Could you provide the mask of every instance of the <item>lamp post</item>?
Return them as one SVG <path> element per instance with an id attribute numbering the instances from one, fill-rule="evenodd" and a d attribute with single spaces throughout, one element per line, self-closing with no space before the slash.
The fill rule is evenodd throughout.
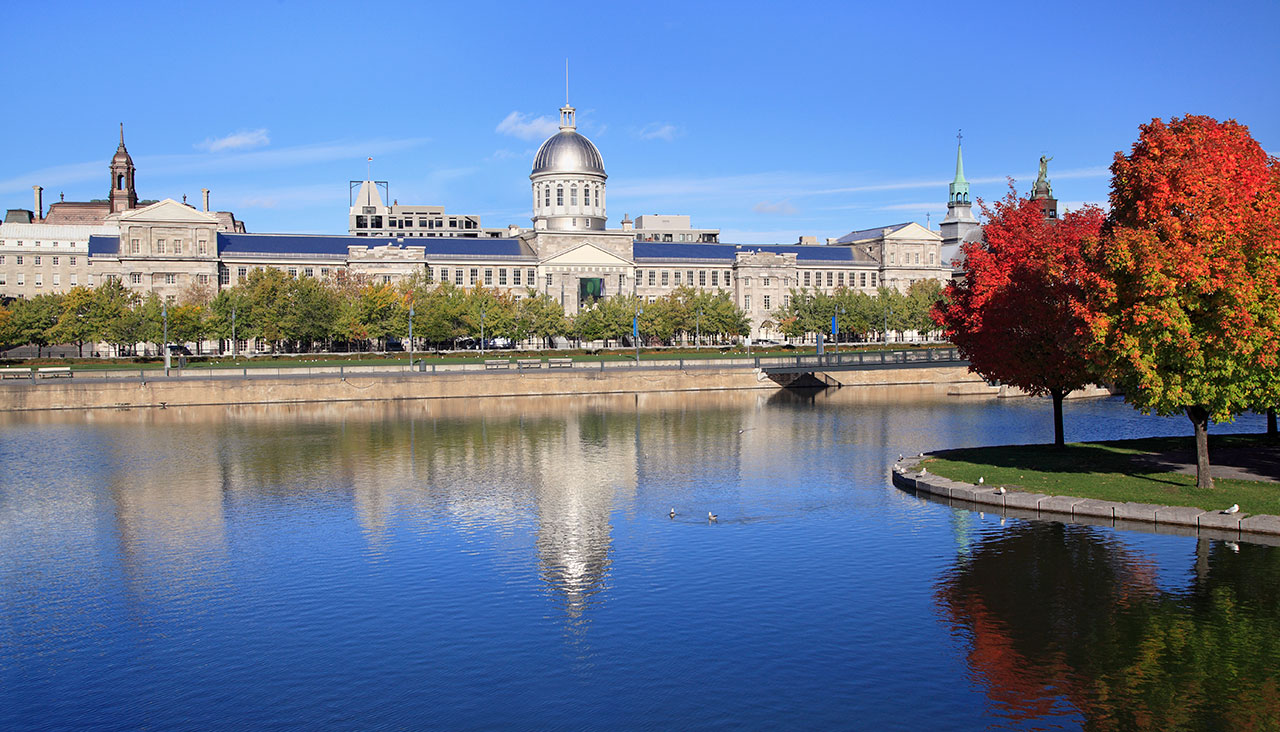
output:
<path id="1" fill-rule="evenodd" d="M 833 317 L 834 352 L 838 354 L 839 338 L 839 315 L 845 313 L 844 308 L 838 306 Z"/>
<path id="2" fill-rule="evenodd" d="M 232 342 L 233 360 L 237 357 L 236 323 L 236 307 L 233 303 L 231 336 Z"/>
<path id="3" fill-rule="evenodd" d="M 411 372 L 413 370 L 414 362 L 413 358 L 414 354 L 413 328 L 414 308 L 413 303 L 411 299 L 409 310 L 409 321 L 408 325 L 409 337 L 409 368 Z"/>
<path id="4" fill-rule="evenodd" d="M 485 356 L 485 326 L 486 304 L 482 303 L 480 309 L 481 336 L 480 347 L 482 358 Z"/>
<path id="5" fill-rule="evenodd" d="M 167 302 L 162 302 L 162 308 L 163 330 L 164 367 L 166 376 L 169 375 L 171 360 L 170 350 L 168 344 L 168 329 L 167 306 Z"/>
<path id="6" fill-rule="evenodd" d="M 640 364 L 640 350 L 638 326 L 638 316 L 644 312 L 639 306 L 639 302 L 637 298 L 635 309 L 633 316 L 633 341 L 635 348 L 635 355 L 637 366 Z"/>
<path id="7" fill-rule="evenodd" d="M 886 304 L 886 309 L 884 319 L 884 324 L 883 328 L 884 336 L 884 343 L 887 345 L 889 341 L 888 332 L 888 327 L 887 322 L 888 318 L 892 313 L 892 309 L 890 304 Z"/>

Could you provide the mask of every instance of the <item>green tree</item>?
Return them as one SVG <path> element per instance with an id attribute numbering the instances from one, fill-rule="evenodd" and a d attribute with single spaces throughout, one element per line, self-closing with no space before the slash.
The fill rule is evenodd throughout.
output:
<path id="1" fill-rule="evenodd" d="M 92 339 L 95 335 L 93 317 L 95 295 L 92 289 L 82 286 L 77 286 L 63 295 L 62 310 L 52 332 L 53 341 L 64 343 L 76 343 L 79 357 L 83 357 L 83 346 L 85 342 Z"/>
<path id="2" fill-rule="evenodd" d="M 305 350 L 310 351 L 317 342 L 325 341 L 336 332 L 339 309 L 339 295 L 334 289 L 313 277 L 303 277 L 292 280 L 287 287 L 289 306 L 283 322 L 284 337 L 300 343 Z"/>
<path id="3" fill-rule="evenodd" d="M 43 347 L 50 345 L 52 335 L 62 309 L 62 296 L 55 294 L 42 294 L 29 299 L 14 301 L 10 327 L 14 336 L 14 342 L 37 346 L 37 358 L 41 357 Z"/>

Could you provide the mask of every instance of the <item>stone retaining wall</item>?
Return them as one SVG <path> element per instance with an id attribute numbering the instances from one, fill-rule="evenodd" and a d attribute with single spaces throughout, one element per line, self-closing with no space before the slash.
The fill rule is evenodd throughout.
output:
<path id="1" fill-rule="evenodd" d="M 1250 541 L 1280 545 L 1280 516 L 1262 514 L 1252 515 L 1241 512 L 1232 514 L 1189 507 L 1175 507 L 1127 502 L 1123 503 L 1065 496 L 1055 496 L 1008 489 L 1002 495 L 995 486 L 969 484 L 928 473 L 918 466 L 923 456 L 902 461 L 892 467 L 892 481 L 895 486 L 938 501 L 976 511 L 990 511 L 1013 517 L 1052 520 L 1186 535 L 1225 540 L 1246 538 Z"/>

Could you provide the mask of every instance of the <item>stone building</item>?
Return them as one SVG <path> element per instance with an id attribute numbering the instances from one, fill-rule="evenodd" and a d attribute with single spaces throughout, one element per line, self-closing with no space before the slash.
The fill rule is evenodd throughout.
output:
<path id="1" fill-rule="evenodd" d="M 137 199 L 134 166 L 122 139 L 109 167 L 112 183 L 107 201 L 55 205 L 42 217 L 38 187 L 36 212 L 10 211 L 0 230 L 0 297 L 28 297 L 117 278 L 127 287 L 175 301 L 194 289 L 211 293 L 243 282 L 254 268 L 274 267 L 293 277 L 328 277 L 343 272 L 391 283 L 420 272 L 431 281 L 508 291 L 519 297 L 531 290 L 556 298 L 570 316 L 600 297 L 634 294 L 650 302 L 682 286 L 728 293 L 750 317 L 753 337 L 777 336 L 775 314 L 795 290 L 834 292 L 844 287 L 872 293 L 882 286 L 905 290 L 919 280 L 946 280 L 951 273 L 940 252 L 944 242 L 963 239 L 979 229 L 972 216 L 959 153 L 942 234 L 911 222 L 859 230 L 821 244 L 809 236 L 792 245 L 740 245 L 720 243 L 717 229 L 694 229 L 688 216 L 649 215 L 623 221 L 620 229 L 607 228 L 607 175 L 600 150 L 577 130 L 574 108 L 566 104 L 560 111 L 560 129 L 537 150 L 529 177 L 533 208 L 531 228 L 481 229 L 478 218 L 446 216 L 440 207 L 386 205 L 374 181 L 364 181 L 351 205 L 348 236 L 252 234 L 229 212 L 209 211 L 207 188 L 202 211 L 171 198 L 148 204 Z"/>

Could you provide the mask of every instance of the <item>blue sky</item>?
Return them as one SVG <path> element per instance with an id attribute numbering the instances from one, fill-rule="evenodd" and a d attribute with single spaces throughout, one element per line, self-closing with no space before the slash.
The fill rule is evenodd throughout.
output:
<path id="1" fill-rule="evenodd" d="M 9 73 L 9 109 L 0 122 L 7 143 L 0 195 L 4 208 L 32 207 L 31 185 L 45 186 L 45 202 L 106 197 L 118 123 L 124 123 L 142 197 L 199 200 L 201 187 L 211 188 L 215 208 L 234 211 L 252 232 L 346 233 L 347 180 L 364 178 L 366 157 L 401 203 L 444 205 L 448 211 L 481 214 L 485 226 L 529 225 L 529 165 L 564 99 L 564 59 L 570 62 L 570 102 L 579 109 L 579 128 L 601 148 L 608 173 L 610 227 L 626 213 L 691 214 L 696 226 L 722 228 L 725 242 L 792 243 L 798 235 L 838 236 L 851 230 L 944 215 L 958 127 L 964 129 L 965 169 L 976 196 L 998 199 L 1011 175 L 1025 193 L 1041 153 L 1053 156 L 1049 175 L 1063 203 L 1106 202 L 1111 157 L 1134 142 L 1140 122 L 1192 113 L 1241 120 L 1272 155 L 1280 152 L 1279 3 L 931 3 L 371 3 L 310 4 L 262 0 L 250 3 L 25 3 L 7 9 L 0 57 Z"/>

